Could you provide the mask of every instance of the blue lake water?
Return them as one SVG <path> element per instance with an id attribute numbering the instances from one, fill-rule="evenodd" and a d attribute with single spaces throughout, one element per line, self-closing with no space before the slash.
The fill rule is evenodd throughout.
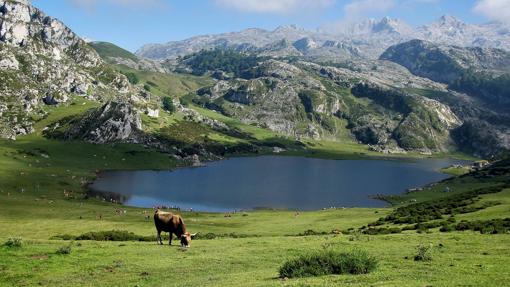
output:
<path id="1" fill-rule="evenodd" d="M 104 172 L 91 186 L 92 190 L 103 192 L 111 192 L 126 196 L 125 204 L 139 207 L 168 206 L 178 206 L 184 209 L 219 212 L 260 208 L 311 210 L 333 207 L 382 207 L 387 203 L 369 198 L 370 195 L 381 194 L 389 195 L 404 193 L 407 189 L 419 187 L 449 177 L 439 172 L 441 168 L 464 162 L 447 159 L 422 159 L 414 161 L 370 160 L 330 160 L 296 157 L 263 156 L 258 157 L 234 158 L 216 162 L 208 163 L 206 167 L 180 169 L 173 171 L 126 171 Z"/>

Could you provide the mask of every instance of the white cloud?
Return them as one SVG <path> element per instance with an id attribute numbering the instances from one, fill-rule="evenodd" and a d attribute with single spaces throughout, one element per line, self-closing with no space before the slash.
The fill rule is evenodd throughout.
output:
<path id="1" fill-rule="evenodd" d="M 495 20 L 510 24 L 510 0 L 481 0 L 477 2 L 474 8 L 474 11 L 483 15 L 493 20 Z"/>
<path id="2" fill-rule="evenodd" d="M 385 12 L 392 8 L 397 4 L 396 0 L 353 0 L 348 4 L 344 6 L 345 15 L 347 19 L 355 19 L 364 17 L 368 14 L 372 13 Z"/>
<path id="3" fill-rule="evenodd" d="M 79 7 L 84 8 L 89 10 L 93 10 L 99 6 L 106 4 L 115 6 L 123 8 L 138 9 L 143 9 L 159 7 L 164 5 L 164 0 L 72 0 L 73 3 Z"/>
<path id="4" fill-rule="evenodd" d="M 300 11 L 307 11 L 303 9 L 320 9 L 328 7 L 334 4 L 337 0 L 216 0 L 216 3 L 221 6 L 245 12 L 266 13 L 275 13 L 282 14 Z"/>

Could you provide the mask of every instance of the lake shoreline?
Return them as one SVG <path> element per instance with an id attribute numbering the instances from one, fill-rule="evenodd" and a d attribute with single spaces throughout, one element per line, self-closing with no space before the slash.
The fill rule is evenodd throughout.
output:
<path id="1" fill-rule="evenodd" d="M 299 156 L 276 154 L 261 154 L 257 155 L 251 154 L 250 155 L 234 156 L 225 157 L 224 159 L 204 162 L 204 165 L 199 166 L 187 165 L 180 165 L 174 168 L 168 169 L 151 169 L 135 170 L 131 169 L 125 170 L 120 169 L 116 170 L 107 170 L 97 172 L 94 180 L 90 181 L 87 185 L 86 192 L 88 196 L 99 198 L 104 197 L 107 201 L 111 201 L 115 203 L 121 203 L 121 205 L 142 208 L 147 208 L 147 206 L 142 206 L 127 203 L 129 200 L 122 200 L 124 195 L 120 193 L 102 190 L 92 187 L 95 182 L 103 177 L 105 173 L 134 172 L 146 172 L 163 173 L 168 172 L 173 173 L 182 170 L 191 170 L 208 167 L 212 164 L 216 164 L 227 161 L 232 160 L 248 158 L 290 158 L 333 161 L 331 162 L 349 161 L 358 162 L 369 159 L 350 160 L 352 159 L 326 159 L 303 156 Z M 453 160 L 449 157 L 437 158 L 420 158 L 398 157 L 391 157 L 387 158 L 372 158 L 368 161 L 381 162 L 415 163 L 424 160 Z M 408 189 L 397 194 L 381 194 L 375 193 L 367 195 L 366 198 L 379 201 L 385 203 L 385 206 L 366 206 L 363 208 L 388 208 L 395 205 L 386 197 L 395 197 L 401 195 L 405 195 Z M 264 207 L 265 210 L 277 210 L 298 211 L 303 209 L 299 208 L 290 208 L 272 207 Z M 334 207 L 331 205 L 324 205 L 326 206 L 303 210 L 309 211 L 316 211 L 333 208 L 341 208 L 343 207 Z M 242 211 L 251 210 L 257 210 L 256 206 L 247 208 L 239 207 L 241 208 L 232 208 L 232 210 Z M 224 213 L 224 210 L 219 211 L 203 210 L 198 211 L 208 213 L 213 212 Z M 440 172 L 445 166 L 433 170 L 439 173 L 446 175 L 448 174 Z M 344 208 L 359 207 L 359 205 L 353 206 L 345 206 Z M 422 186 L 415 186 L 412 188 L 417 188 Z M 433 182 L 422 185 L 425 186 Z M 447 177 L 440 180 L 447 179 Z"/>

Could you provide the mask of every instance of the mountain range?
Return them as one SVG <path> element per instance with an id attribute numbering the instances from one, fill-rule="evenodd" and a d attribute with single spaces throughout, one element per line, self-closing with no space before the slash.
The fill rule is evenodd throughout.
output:
<path id="1" fill-rule="evenodd" d="M 141 57 L 157 60 L 173 59 L 178 57 L 205 49 L 219 49 L 229 48 L 237 51 L 262 53 L 270 55 L 305 56 L 314 59 L 338 61 L 362 58 L 376 59 L 390 46 L 414 39 L 426 40 L 434 43 L 469 47 L 473 46 L 491 48 L 510 49 L 510 27 L 502 23 L 494 22 L 479 25 L 467 24 L 452 16 L 444 16 L 433 23 L 415 28 L 408 25 L 400 20 L 387 17 L 380 20 L 370 19 L 354 23 L 343 23 L 336 25 L 326 25 L 314 31 L 304 30 L 293 25 L 279 27 L 272 31 L 260 29 L 248 29 L 237 32 L 199 36 L 180 41 L 174 41 L 163 44 L 148 44 L 139 49 L 136 54 Z"/>

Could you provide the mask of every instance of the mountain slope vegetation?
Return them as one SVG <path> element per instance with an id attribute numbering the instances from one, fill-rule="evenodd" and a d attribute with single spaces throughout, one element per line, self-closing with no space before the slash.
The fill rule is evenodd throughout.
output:
<path id="1" fill-rule="evenodd" d="M 282 27 L 270 33 L 255 28 L 245 31 L 232 40 L 209 37 L 171 44 L 173 59 L 158 62 L 142 59 L 109 43 L 86 43 L 61 22 L 45 14 L 24 0 L 0 0 L 0 267 L 0 286 L 186 286 L 359 286 L 376 285 L 401 286 L 502 286 L 508 284 L 510 203 L 508 147 L 508 113 L 504 110 L 506 90 L 505 52 L 495 51 L 497 61 L 491 61 L 492 50 L 450 48 L 456 55 L 443 54 L 424 65 L 423 74 L 389 56 L 377 61 L 374 56 L 389 42 L 377 43 L 382 39 L 401 42 L 412 31 L 390 18 L 380 22 L 371 21 L 349 33 L 362 35 L 353 43 L 316 37 L 294 27 Z M 397 196 L 380 198 L 393 205 L 386 208 L 335 208 L 306 212 L 279 210 L 254 210 L 229 214 L 170 210 L 183 216 L 189 229 L 200 234 L 190 249 L 156 245 L 151 209 L 119 205 L 119 195 L 92 193 L 87 186 L 103 171 L 126 170 L 167 170 L 198 165 L 204 160 L 218 160 L 229 156 L 271 154 L 318 157 L 329 159 L 408 159 L 429 156 L 461 156 L 460 151 L 493 159 L 490 166 L 458 176 Z M 297 279 L 279 278 L 278 270 L 287 261 L 313 253 L 346 252 L 361 250 L 380 262 L 374 271 L 364 275 L 323 276 Z M 430 36 L 441 40 L 452 27 L 462 27 L 473 39 L 482 37 L 449 17 L 423 30 Z M 429 75 L 443 68 L 459 76 L 444 82 Z M 465 53 L 467 66 L 457 65 L 457 53 Z M 156 57 L 165 57 L 165 47 L 156 47 Z M 256 35 L 263 35 L 263 42 L 250 45 Z M 481 57 L 472 61 L 473 53 Z"/>

